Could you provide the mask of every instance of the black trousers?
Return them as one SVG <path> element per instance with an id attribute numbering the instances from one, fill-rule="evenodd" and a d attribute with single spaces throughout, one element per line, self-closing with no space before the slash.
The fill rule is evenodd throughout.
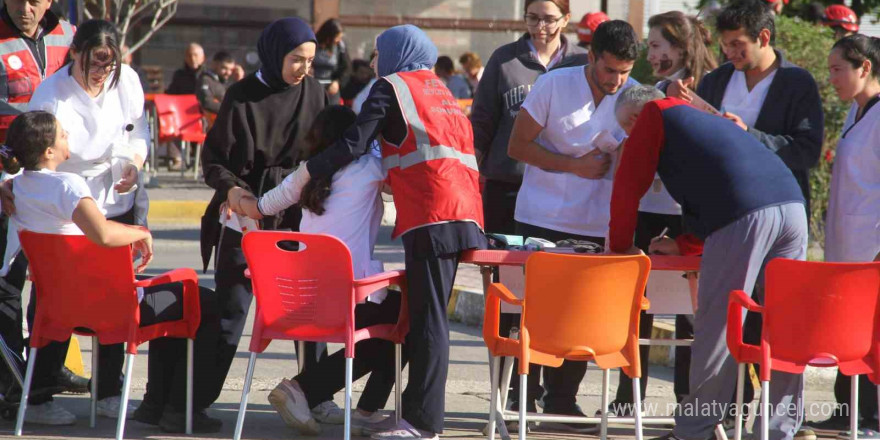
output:
<path id="1" fill-rule="evenodd" d="M 211 374 L 213 381 L 207 392 L 209 401 L 214 402 L 220 395 L 232 362 L 235 357 L 253 297 L 251 281 L 243 275 L 247 266 L 241 247 L 242 234 L 226 227 L 215 255 L 216 261 L 215 281 L 219 314 L 219 331 L 215 353 L 216 357 Z M 305 370 L 315 366 L 319 359 L 318 344 L 306 343 L 306 354 L 298 353 L 298 355 L 305 355 Z M 326 356 L 326 345 L 322 343 L 323 349 L 320 357 Z"/>
<path id="2" fill-rule="evenodd" d="M 579 385 L 587 372 L 587 361 L 573 361 L 565 360 L 561 366 L 557 368 L 530 365 L 529 382 L 537 382 L 536 370 L 542 370 L 544 383 L 547 392 L 544 398 L 544 413 L 575 414 L 579 413 L 576 403 L 576 397 Z M 584 236 L 552 230 L 538 226 L 517 222 L 517 234 L 526 237 L 540 238 L 554 242 L 570 238 L 590 241 L 604 246 L 604 238 Z M 515 383 L 518 390 L 518 381 L 511 381 Z"/>
<path id="3" fill-rule="evenodd" d="M 353 361 L 353 381 L 357 380 L 369 373 L 370 375 L 356 407 L 370 413 L 384 408 L 395 383 L 394 358 L 394 343 L 381 339 L 366 339 L 355 344 L 355 357 Z M 300 385 L 307 399 L 310 409 L 325 401 L 332 400 L 334 394 L 345 388 L 345 353 L 342 349 L 318 362 L 317 367 L 306 369 L 294 378 Z M 400 312 L 401 297 L 399 292 L 389 291 L 387 298 L 380 305 L 368 301 L 355 307 L 355 327 L 359 329 L 375 325 L 396 323 Z"/>
<path id="4" fill-rule="evenodd" d="M 668 228 L 667 235 L 674 238 L 682 233 L 682 225 L 681 216 L 650 213 L 639 211 L 634 243 L 647 254 L 651 239 L 663 232 L 664 228 Z M 674 391 L 679 402 L 689 392 L 690 347 L 676 346 L 675 351 L 674 384 Z M 632 385 L 632 380 L 620 370 L 619 379 L 615 402 L 621 404 L 633 404 Z M 640 383 L 641 396 L 644 401 L 649 375 L 649 352 L 650 346 L 640 346 L 640 362 L 642 375 Z M 677 315 L 675 321 L 675 330 L 676 338 L 693 338 L 693 327 L 692 322 L 686 315 Z M 648 314 L 643 311 L 640 316 L 640 322 L 639 333 L 641 338 L 650 338 L 653 327 L 654 315 Z"/>
<path id="5" fill-rule="evenodd" d="M 858 409 L 860 417 L 865 420 L 876 420 L 878 408 L 877 403 L 877 386 L 869 381 L 867 374 L 859 376 L 858 405 Z M 850 390 L 852 377 L 843 375 L 838 371 L 834 386 L 835 399 L 839 405 L 846 404 L 845 408 L 850 408 L 851 395 Z M 834 414 L 838 415 L 849 416 L 849 411 L 842 411 Z M 873 426 L 867 426 L 872 429 L 876 428 L 876 424 Z"/>
<path id="6" fill-rule="evenodd" d="M 402 395 L 402 417 L 416 428 L 435 433 L 442 433 L 445 413 L 445 390 L 449 359 L 449 326 L 447 318 L 447 307 L 450 299 L 459 259 L 458 253 L 435 256 L 416 256 L 409 243 L 404 239 L 405 263 L 410 321 L 410 329 L 407 338 L 408 356 L 410 364 L 408 384 Z"/>
<path id="7" fill-rule="evenodd" d="M 522 183 L 512 183 L 495 180 L 486 180 L 484 185 L 483 194 L 483 199 L 485 231 L 489 233 L 512 234 L 516 234 L 516 223 L 514 219 L 514 215 L 517 195 Z"/>

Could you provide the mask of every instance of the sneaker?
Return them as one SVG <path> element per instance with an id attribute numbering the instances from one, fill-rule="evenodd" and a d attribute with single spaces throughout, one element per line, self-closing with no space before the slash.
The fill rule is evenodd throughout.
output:
<path id="1" fill-rule="evenodd" d="M 814 430 L 827 431 L 836 431 L 836 432 L 848 430 L 850 425 L 849 420 L 849 416 L 845 415 L 835 414 L 829 418 L 821 422 L 807 423 L 808 427 Z"/>
<path id="2" fill-rule="evenodd" d="M 161 419 L 158 424 L 164 432 L 175 433 L 185 433 L 186 412 L 175 410 L 169 406 L 163 413 Z M 215 433 L 220 431 L 222 427 L 222 422 L 220 419 L 209 417 L 204 409 L 199 410 L 193 410 L 192 427 L 193 433 Z"/>
<path id="3" fill-rule="evenodd" d="M 295 388 L 289 380 L 284 379 L 269 393 L 268 400 L 287 425 L 298 430 L 302 433 L 308 435 L 319 435 L 321 432 L 321 427 L 313 417 L 304 394 L 299 390 Z"/>
<path id="4" fill-rule="evenodd" d="M 121 396 L 114 396 L 98 400 L 97 405 L 97 415 L 100 416 L 110 418 L 117 418 L 119 413 L 121 402 Z M 129 401 L 126 411 L 126 419 L 130 419 L 133 417 L 135 410 L 134 406 Z"/>
<path id="5" fill-rule="evenodd" d="M 319 423 L 339 425 L 344 425 L 345 411 L 332 401 L 325 401 L 311 409 L 311 414 Z"/>
<path id="6" fill-rule="evenodd" d="M 416 440 L 420 439 L 425 440 L 439 440 L 439 438 L 436 434 L 417 429 L 405 420 L 401 419 L 399 423 L 393 428 L 372 434 L 370 439 L 379 440 Z"/>
<path id="7" fill-rule="evenodd" d="M 159 425 L 161 419 L 162 419 L 164 407 L 162 405 L 154 403 L 148 400 L 143 400 L 134 412 L 133 417 L 134 420 L 149 425 Z"/>
<path id="8" fill-rule="evenodd" d="M 61 370 L 57 377 L 57 384 L 64 389 L 64 392 L 75 394 L 84 394 L 89 392 L 89 379 L 78 375 L 73 372 L 65 366 Z"/>
<path id="9" fill-rule="evenodd" d="M 586 434 L 598 432 L 600 428 L 599 424 L 591 423 L 572 423 L 550 422 L 541 422 L 539 426 L 552 430 L 562 431 Z M 580 417 L 588 417 L 576 404 L 575 407 L 567 411 L 562 411 L 548 410 L 544 407 L 544 414 L 569 415 Z"/>
<path id="10" fill-rule="evenodd" d="M 76 421 L 76 417 L 71 413 L 53 400 L 37 405 L 28 405 L 25 416 L 25 422 L 29 423 L 45 425 L 73 425 Z"/>
<path id="11" fill-rule="evenodd" d="M 857 439 L 862 440 L 875 440 L 880 439 L 880 433 L 872 429 L 866 428 L 862 428 L 857 430 Z M 839 434 L 835 437 L 839 440 L 846 440 L 850 439 L 850 430 L 839 432 Z"/>
<path id="12" fill-rule="evenodd" d="M 817 435 L 813 430 L 805 428 L 801 428 L 794 436 L 794 440 L 817 440 Z M 728 437 L 731 438 L 733 437 Z"/>
<path id="13" fill-rule="evenodd" d="M 515 434 L 519 432 L 519 420 L 515 420 L 506 422 L 507 431 L 511 434 Z M 537 423 L 533 421 L 527 421 L 526 429 L 526 433 L 529 433 L 537 427 Z"/>
<path id="14" fill-rule="evenodd" d="M 359 411 L 353 411 L 351 418 L 351 433 L 355 436 L 369 436 L 375 433 L 390 429 L 395 426 L 393 416 L 389 417 L 384 415 L 377 411 L 368 416 L 364 415 Z"/>
<path id="15" fill-rule="evenodd" d="M 614 400 L 609 403 L 607 410 L 608 417 L 633 417 L 634 404 Z M 595 412 L 595 417 L 602 417 L 602 410 L 600 409 Z M 641 407 L 642 408 L 641 412 L 643 416 L 645 415 L 644 406 L 644 402 Z"/>

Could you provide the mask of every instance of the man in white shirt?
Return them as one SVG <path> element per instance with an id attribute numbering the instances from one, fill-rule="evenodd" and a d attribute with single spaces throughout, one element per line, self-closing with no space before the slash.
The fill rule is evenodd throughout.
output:
<path id="1" fill-rule="evenodd" d="M 522 186 L 518 194 L 515 213 L 518 234 L 555 241 L 572 238 L 603 244 L 608 230 L 613 171 L 609 172 L 615 152 L 610 152 L 623 140 L 624 132 L 617 123 L 614 112 L 615 102 L 620 91 L 636 83 L 628 78 L 638 54 L 638 38 L 630 24 L 616 20 L 600 24 L 592 39 L 588 65 L 554 70 L 540 77 L 524 102 L 514 124 L 508 148 L 510 157 L 525 163 L 526 167 Z M 559 368 L 545 368 L 544 382 L 546 389 L 544 413 L 584 415 L 574 402 L 577 388 L 586 371 L 586 362 L 566 362 Z M 596 428 L 574 425 L 565 426 L 582 432 Z M 534 402 L 524 402 L 530 408 Z"/>

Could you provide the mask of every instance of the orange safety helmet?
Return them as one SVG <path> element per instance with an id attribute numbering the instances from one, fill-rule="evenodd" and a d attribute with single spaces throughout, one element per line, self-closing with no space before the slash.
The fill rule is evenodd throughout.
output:
<path id="1" fill-rule="evenodd" d="M 822 20 L 822 24 L 832 27 L 839 26 L 847 31 L 854 32 L 859 32 L 859 26 L 857 16 L 853 10 L 843 5 L 837 4 L 828 6 L 825 10 L 824 15 Z"/>
<path id="2" fill-rule="evenodd" d="M 592 36 L 600 24 L 611 19 L 602 11 L 585 14 L 577 26 L 577 34 L 579 42 L 590 43 L 592 39 Z"/>

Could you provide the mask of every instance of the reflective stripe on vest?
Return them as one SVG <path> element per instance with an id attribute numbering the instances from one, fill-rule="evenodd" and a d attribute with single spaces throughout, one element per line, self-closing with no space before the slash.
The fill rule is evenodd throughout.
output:
<path id="1" fill-rule="evenodd" d="M 14 38 L 0 43 L 0 56 L 3 56 L 12 53 L 24 50 L 30 50 L 26 43 L 20 38 Z"/>
<path id="2" fill-rule="evenodd" d="M 65 47 L 69 47 L 74 33 L 72 25 L 68 21 L 61 20 L 59 23 L 62 33 L 60 34 L 48 34 L 43 37 L 45 45 L 47 47 L 51 46 L 56 47 L 60 46 Z"/>
<path id="3" fill-rule="evenodd" d="M 475 171 L 479 171 L 475 155 L 467 154 L 445 145 L 431 145 L 426 129 L 417 109 L 409 87 L 402 78 L 395 74 L 385 77 L 395 88 L 401 107 L 401 111 L 414 133 L 416 145 L 416 151 L 406 154 L 402 157 L 397 154 L 385 156 L 382 162 L 385 171 L 397 167 L 404 169 L 417 164 L 436 159 L 457 159 L 465 166 Z"/>

